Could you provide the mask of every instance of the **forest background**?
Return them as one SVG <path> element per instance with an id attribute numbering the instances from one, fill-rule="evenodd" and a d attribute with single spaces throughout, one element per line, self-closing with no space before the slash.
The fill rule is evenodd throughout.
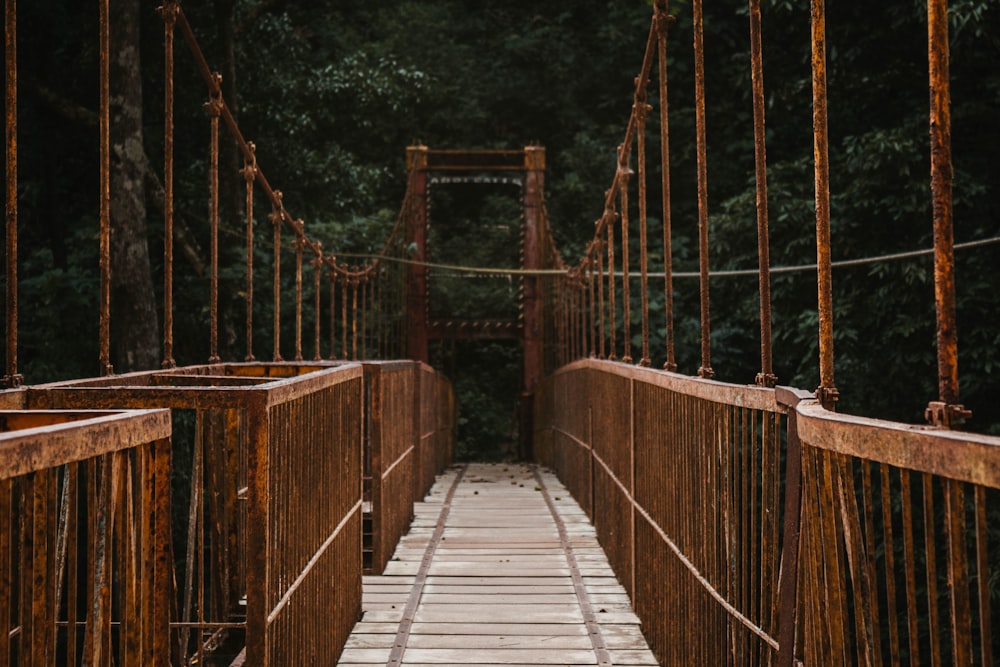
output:
<path id="1" fill-rule="evenodd" d="M 259 162 L 309 234 L 340 255 L 376 253 L 397 215 L 405 186 L 404 147 L 420 142 L 433 148 L 519 148 L 537 142 L 547 150 L 546 197 L 550 223 L 566 261 L 573 263 L 589 240 L 612 178 L 652 13 L 648 1 L 554 0 L 483 3 L 470 0 L 207 0 L 182 4 L 247 138 L 255 142 Z M 38 0 L 19 3 L 19 208 L 21 235 L 21 369 L 29 383 L 95 375 L 98 370 L 97 3 Z M 919 0 L 878 3 L 829 2 L 827 19 L 833 259 L 864 258 L 931 247 L 925 2 Z M 162 229 L 163 26 L 154 2 L 112 0 L 113 361 L 118 372 L 160 364 Z M 936 392 L 932 258 L 925 255 L 834 270 L 836 382 L 842 411 L 917 423 Z M 752 118 L 747 5 L 728 0 L 705 4 L 705 29 L 711 269 L 756 268 Z M 808 2 L 762 0 L 772 264 L 791 267 L 815 263 Z M 955 0 L 950 5 L 956 242 L 1000 237 L 997 203 L 1000 184 L 1000 0 Z M 176 154 L 178 301 L 207 305 L 175 313 L 177 363 L 205 362 L 207 352 L 208 131 L 204 86 L 186 49 L 178 42 Z M 956 252 L 961 401 L 974 412 L 971 430 L 1000 434 L 1000 281 L 997 270 L 1000 243 Z M 500 457 L 513 439 L 520 364 L 518 347 L 496 341 L 434 347 L 433 362 L 453 377 L 460 406 L 459 455 Z M 697 270 L 697 215 L 690 1 L 670 0 L 676 20 L 669 40 L 672 209 L 675 271 Z M 516 266 L 509 242 L 519 211 L 509 188 L 440 189 L 432 202 L 440 261 L 459 258 L 463 264 Z M 780 383 L 811 389 L 818 384 L 815 270 L 773 276 L 775 371 Z M 712 278 L 712 366 L 720 380 L 750 384 L 758 370 L 757 281 L 752 277 Z M 243 359 L 242 164 L 231 143 L 222 146 L 222 357 Z M 431 300 L 444 316 L 503 315 L 517 309 L 511 282 L 484 283 L 440 276 Z M 693 375 L 699 364 L 698 281 L 675 281 L 679 371 Z M 257 358 L 270 358 L 270 307 L 257 298 Z M 269 276 L 268 226 L 259 220 L 258 272 Z M 662 362 L 662 324 L 653 333 L 654 364 Z M 662 321 L 662 288 L 651 292 L 650 310 Z M 254 289 L 271 290 L 263 277 Z"/>

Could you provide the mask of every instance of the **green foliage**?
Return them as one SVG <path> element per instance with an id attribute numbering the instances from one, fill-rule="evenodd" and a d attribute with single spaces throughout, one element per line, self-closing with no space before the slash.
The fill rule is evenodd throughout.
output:
<path id="1" fill-rule="evenodd" d="M 571 262 L 590 238 L 614 170 L 649 24 L 651 3 L 596 0 L 485 4 L 462 0 L 291 1 L 268 5 L 239 0 L 236 15 L 236 112 L 245 137 L 256 142 L 259 162 L 294 216 L 304 218 L 307 230 L 344 259 L 377 252 L 402 202 L 404 146 L 420 141 L 434 148 L 518 148 L 537 141 L 547 147 L 546 202 L 557 243 Z M 20 146 L 22 365 L 29 382 L 92 374 L 96 366 L 96 127 L 66 110 L 96 111 L 96 13 L 93 8 L 48 0 L 19 7 L 21 70 Z M 917 1 L 877 4 L 827 3 L 833 258 L 860 258 L 931 246 L 927 135 L 926 7 Z M 845 411 L 916 421 L 935 390 L 932 264 L 927 256 L 834 270 L 837 382 Z M 815 262 L 811 87 L 807 3 L 766 0 L 763 5 L 771 257 L 777 267 Z M 754 174 L 746 6 L 731 2 L 707 4 L 705 17 L 710 253 L 712 269 L 756 267 Z M 955 232 L 958 242 L 1000 235 L 996 206 L 998 129 L 1000 4 L 994 0 L 950 2 Z M 993 325 L 1000 304 L 990 247 L 958 251 L 957 268 L 962 399 L 976 411 L 976 429 L 1000 430 L 996 400 L 1000 341 Z M 432 259 L 462 264 L 516 266 L 516 193 L 436 187 L 432 205 Z M 675 271 L 697 269 L 697 217 L 690 3 L 680 0 L 668 3 L 677 20 L 669 35 L 672 214 Z M 204 112 L 205 88 L 182 41 L 177 41 L 176 217 L 190 230 L 205 259 L 208 120 Z M 772 280 L 775 363 L 780 382 L 812 389 L 817 381 L 816 298 L 812 271 L 776 274 Z M 757 293 L 755 278 L 712 279 L 713 368 L 721 379 L 749 383 L 759 364 Z M 180 363 L 202 362 L 207 354 L 207 306 L 206 269 L 176 248 L 175 293 L 187 305 L 175 313 L 175 356 Z M 435 276 L 433 310 L 446 317 L 516 317 L 516 281 Z M 223 201 L 223 347 L 229 358 L 243 358 L 243 213 Z M 162 163 L 162 25 L 150 6 L 142 24 L 147 154 L 155 172 Z M 254 354 L 270 357 L 272 232 L 258 203 L 255 259 Z M 698 281 L 679 278 L 675 284 L 677 352 L 683 373 L 699 366 Z M 210 63 L 221 70 L 224 51 L 211 3 L 184 5 Z M 476 433 L 510 422 L 511 408 L 497 389 L 486 395 L 470 381 L 456 380 L 472 420 L 485 414 L 486 396 L 498 397 L 500 420 Z M 656 366 L 663 356 L 663 286 L 651 282 L 651 345 Z M 658 248 L 659 169 L 650 168 L 650 245 L 654 266 L 661 260 Z M 292 345 L 294 276 L 283 272 L 283 349 Z M 516 351 L 484 343 L 476 360 L 506 368 Z M 647 144 L 652 165 L 660 154 L 656 113 L 650 116 Z M 638 281 L 633 284 L 633 335 L 640 331 Z M 163 241 L 151 238 L 151 255 L 159 264 Z M 281 263 L 291 266 L 295 255 L 286 240 Z M 159 214 L 151 207 L 151 233 L 159 237 Z M 465 358 L 455 368 L 477 367 Z"/>

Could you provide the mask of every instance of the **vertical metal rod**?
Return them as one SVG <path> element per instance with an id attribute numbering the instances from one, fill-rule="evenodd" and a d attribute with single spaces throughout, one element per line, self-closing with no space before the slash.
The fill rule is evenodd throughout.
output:
<path id="1" fill-rule="evenodd" d="M 3 383 L 8 388 L 21 385 L 21 377 L 18 373 L 18 259 L 17 243 L 18 239 L 17 150 L 17 60 L 16 37 L 16 0 L 5 0 L 5 52 L 6 74 L 5 109 L 6 123 L 6 332 L 7 336 L 6 355 L 6 373 Z"/>
<path id="2" fill-rule="evenodd" d="M 342 315 L 341 319 L 342 347 L 342 359 L 348 360 L 347 333 L 348 322 L 347 309 L 347 288 L 349 279 L 346 274 L 341 281 L 341 307 Z"/>
<path id="3" fill-rule="evenodd" d="M 612 361 L 616 359 L 616 334 L 615 271 L 616 267 L 615 258 L 614 231 L 613 219 L 614 215 L 612 211 L 606 211 L 605 214 L 607 221 L 606 229 L 607 233 L 608 255 L 608 292 L 610 319 L 609 323 L 610 339 L 610 346 L 609 354 L 607 358 Z"/>
<path id="4" fill-rule="evenodd" d="M 213 77 L 216 84 L 210 94 L 210 100 L 207 105 L 211 119 L 211 136 L 209 178 L 210 201 L 209 206 L 210 236 L 210 346 L 209 363 L 218 363 L 220 360 L 218 352 L 218 294 L 219 286 L 218 263 L 219 239 L 218 240 L 219 222 L 219 119 L 222 108 L 221 85 L 221 75 L 214 72 Z"/>
<path id="5" fill-rule="evenodd" d="M 649 354 L 649 318 L 648 273 L 647 222 L 646 161 L 645 144 L 646 116 L 650 109 L 646 102 L 645 89 L 649 81 L 643 83 L 643 94 L 641 99 L 636 100 L 635 112 L 637 116 L 638 184 L 638 199 L 640 246 L 641 305 L 642 350 L 639 365 L 648 367 L 651 362 Z"/>
<path id="6" fill-rule="evenodd" d="M 330 339 L 329 354 L 329 359 L 336 359 L 336 315 L 336 272 L 332 267 L 329 271 L 330 288 L 329 305 L 329 335 Z M 332 258 L 332 262 L 335 266 L 335 258 Z"/>
<path id="7" fill-rule="evenodd" d="M 114 374 L 110 359 L 110 233 L 110 108 L 109 75 L 110 44 L 109 31 L 109 0 L 99 0 L 99 23 L 100 43 L 99 74 L 100 102 L 99 121 L 100 189 L 99 200 L 100 242 L 100 279 L 101 285 L 99 327 L 99 360 L 101 376 Z"/>
<path id="8" fill-rule="evenodd" d="M 710 359 L 710 338 L 708 232 L 707 164 L 706 147 L 705 89 L 702 0 L 693 0 L 695 76 L 696 114 L 698 192 L 698 212 L 700 288 L 701 332 L 701 365 L 698 370 L 698 376 L 709 379 L 714 375 Z"/>
<path id="9" fill-rule="evenodd" d="M 161 11 L 164 22 L 164 50 L 165 62 L 164 85 L 164 206 L 164 293 L 163 368 L 172 368 L 177 365 L 173 357 L 173 234 L 174 210 L 174 42 L 174 29 L 179 8 L 175 0 L 167 0 Z"/>
<path id="10" fill-rule="evenodd" d="M 351 280 L 352 300 L 351 316 L 352 324 L 352 359 L 357 361 L 358 357 L 358 278 L 353 276 Z"/>
<path id="11" fill-rule="evenodd" d="M 320 252 L 313 261 L 314 275 L 314 352 L 313 359 L 317 361 L 322 360 L 321 351 L 321 275 L 323 260 L 323 256 L 320 248 Z"/>
<path id="12" fill-rule="evenodd" d="M 369 286 L 368 273 L 360 280 L 361 295 L 360 300 L 361 317 L 360 336 L 360 359 L 367 359 L 368 321 L 369 303 L 369 293 L 368 284 Z"/>
<path id="13" fill-rule="evenodd" d="M 928 0 L 928 42 L 930 109 L 931 186 L 933 218 L 935 298 L 937 327 L 938 387 L 939 413 L 929 410 L 928 415 L 934 423 L 948 427 L 971 416 L 959 403 L 958 359 L 955 299 L 955 277 L 952 196 L 951 123 L 950 110 L 949 51 L 947 0 Z"/>
<path id="14" fill-rule="evenodd" d="M 253 254 L 254 250 L 253 223 L 253 205 L 254 183 L 257 172 L 255 156 L 251 161 L 246 161 L 243 171 L 246 187 L 246 202 L 245 206 L 246 220 L 246 348 L 245 361 L 254 361 L 253 346 Z M 256 148 L 252 142 L 248 144 L 252 154 Z"/>
<path id="15" fill-rule="evenodd" d="M 825 0 L 811 0 L 813 108 L 817 262 L 819 329 L 819 357 L 820 385 L 816 393 L 818 399 L 825 408 L 833 410 L 837 398 L 837 392 L 834 383 L 832 277 L 830 227 L 830 209 L 827 104 L 825 13 Z"/>
<path id="16" fill-rule="evenodd" d="M 598 289 L 598 356 L 602 359 L 606 358 L 605 351 L 605 306 L 604 291 L 603 248 L 599 238 L 595 250 L 598 266 L 598 275 L 597 279 Z"/>
<path id="17" fill-rule="evenodd" d="M 989 554 L 987 542 L 987 529 L 986 496 L 984 487 L 976 485 L 974 489 L 974 503 L 976 546 L 977 595 L 980 631 L 980 660 L 983 665 L 994 665 L 992 647 L 992 633 L 989 586 Z"/>
<path id="18" fill-rule="evenodd" d="M 587 268 L 587 278 L 588 300 L 589 307 L 588 316 L 588 329 L 590 333 L 590 344 L 589 357 L 596 357 L 596 337 L 597 335 L 595 327 L 595 296 L 593 266 L 593 256 L 590 256 Z"/>
<path id="19" fill-rule="evenodd" d="M 280 263 L 282 214 L 281 203 L 281 191 L 275 191 L 275 200 L 270 216 L 270 220 L 273 226 L 273 249 L 274 255 L 273 278 L 273 352 L 272 357 L 274 361 L 281 361 L 280 342 L 280 297 L 281 287 L 280 282 L 281 278 Z"/>
<path id="20" fill-rule="evenodd" d="M 302 279 L 303 259 L 304 241 L 302 229 L 302 220 L 296 220 L 295 225 L 296 236 L 294 241 L 296 264 L 295 284 L 296 292 L 295 329 L 295 334 L 294 361 L 302 361 L 302 316 L 303 286 Z"/>
<path id="21" fill-rule="evenodd" d="M 658 0 L 656 7 L 658 18 L 658 48 L 660 125 L 663 235 L 666 358 L 664 369 L 670 371 L 676 371 L 674 331 L 672 273 L 672 240 L 671 235 L 669 135 L 668 114 L 668 80 L 666 60 L 667 36 L 668 29 L 674 23 L 674 18 L 666 13 L 666 0 Z"/>
<path id="22" fill-rule="evenodd" d="M 632 363 L 631 348 L 630 268 L 629 255 L 629 202 L 628 195 L 629 173 L 628 159 L 629 153 L 626 146 L 622 145 L 619 149 L 619 169 L 623 172 L 619 178 L 620 188 L 620 217 L 622 234 L 621 241 L 622 268 L 623 272 L 622 288 L 623 326 L 623 343 L 624 349 L 622 361 L 626 363 Z"/>
<path id="23" fill-rule="evenodd" d="M 758 245 L 761 350 L 761 370 L 755 380 L 759 386 L 774 387 L 777 379 L 773 372 L 772 363 L 770 272 L 768 214 L 766 171 L 765 105 L 763 80 L 760 0 L 749 0 L 751 51 L 751 69 L 754 123 L 757 231 Z"/>

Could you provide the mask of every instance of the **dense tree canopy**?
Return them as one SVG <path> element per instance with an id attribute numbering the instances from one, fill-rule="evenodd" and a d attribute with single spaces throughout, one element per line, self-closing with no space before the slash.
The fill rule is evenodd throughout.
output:
<path id="1" fill-rule="evenodd" d="M 612 176 L 652 11 L 648 3 L 587 0 L 482 4 L 468 0 L 235 0 L 184 4 L 211 63 L 221 70 L 245 135 L 257 144 L 260 163 L 284 194 L 286 204 L 328 248 L 358 252 L 374 251 L 394 218 L 404 188 L 404 146 L 420 141 L 435 148 L 518 148 L 536 141 L 548 149 L 547 200 L 552 227 L 569 262 L 588 241 Z M 24 372 L 30 382 L 93 374 L 96 355 L 96 16 L 88 4 L 48 0 L 20 4 L 22 180 Z M 860 258 L 931 247 L 927 111 L 926 6 L 917 0 L 885 3 L 827 3 L 834 259 Z M 837 382 L 845 411 L 917 422 L 936 390 L 932 266 L 929 256 L 837 269 L 834 275 Z M 772 262 L 792 267 L 815 262 L 808 3 L 763 0 Z M 711 267 L 755 268 L 753 150 L 746 4 L 730 1 L 705 3 Z M 995 0 L 964 0 L 951 2 L 956 241 L 1000 236 L 997 210 L 1000 83 L 1000 4 Z M 1000 329 L 996 328 L 999 295 L 994 245 L 958 251 L 960 365 L 963 401 L 976 412 L 973 429 L 996 430 Z M 177 83 L 178 214 L 186 241 L 180 244 L 179 290 L 204 294 L 207 120 L 202 107 L 205 89 L 179 44 Z M 670 34 L 670 95 L 675 269 L 688 271 L 697 265 L 691 17 L 689 0 L 669 2 L 677 21 Z M 812 389 L 817 383 L 815 273 L 804 271 L 774 276 L 775 370 L 781 383 Z M 720 380 L 752 382 L 758 364 L 756 281 L 752 278 L 717 278 L 712 280 L 713 365 Z M 162 160 L 162 27 L 151 3 L 140 9 L 145 154 L 157 173 Z M 697 281 L 676 281 L 680 371 L 692 374 L 698 365 Z M 234 322 L 240 310 L 239 199 L 223 196 L 231 300 L 222 307 Z M 178 362 L 203 361 L 203 312 L 178 313 Z M 150 253 L 157 273 L 161 228 L 154 175 L 147 194 Z M 486 198 L 487 215 L 508 216 L 510 207 Z M 509 349 L 485 354 L 515 370 Z M 470 383 L 465 389 L 472 403 L 489 396 Z M 662 314 L 663 298 L 653 294 L 651 307 Z M 222 342 L 235 351 L 235 333 Z"/>

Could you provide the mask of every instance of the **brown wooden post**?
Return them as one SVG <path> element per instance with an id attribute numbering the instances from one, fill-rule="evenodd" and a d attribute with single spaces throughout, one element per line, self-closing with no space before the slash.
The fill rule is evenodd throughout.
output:
<path id="1" fill-rule="evenodd" d="M 428 183 L 427 170 L 428 161 L 427 156 L 428 150 L 426 146 L 409 146 L 407 150 L 407 168 L 409 183 L 408 189 L 411 200 L 408 204 L 409 213 L 406 217 L 406 241 L 408 249 L 408 259 L 417 262 L 425 262 L 427 258 L 426 249 L 428 216 L 427 187 Z M 407 298 L 406 311 L 407 333 L 407 358 L 428 363 L 427 290 L 426 267 L 418 264 L 409 264 L 407 268 Z"/>

